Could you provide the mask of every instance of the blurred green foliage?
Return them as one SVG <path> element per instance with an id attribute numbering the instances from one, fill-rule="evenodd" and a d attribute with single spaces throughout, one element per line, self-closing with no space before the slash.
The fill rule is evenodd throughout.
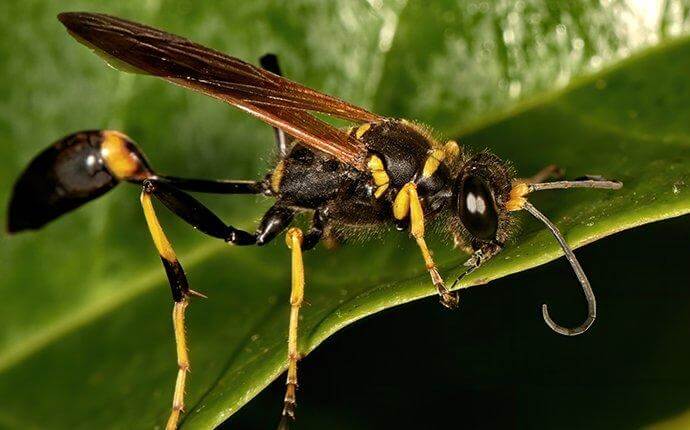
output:
<path id="1" fill-rule="evenodd" d="M 653 9 L 643 2 L 554 2 L 533 0 L 516 2 L 384 1 L 215 2 L 202 5 L 178 1 L 133 1 L 79 2 L 4 1 L 0 6 L 0 100 L 0 200 L 8 201 L 12 181 L 35 153 L 71 131 L 92 128 L 119 128 L 139 142 L 156 168 L 179 176 L 252 179 L 261 176 L 273 158 L 272 132 L 268 127 L 223 104 L 146 77 L 116 73 L 66 35 L 54 16 L 64 10 L 103 11 L 164 28 L 249 61 L 267 52 L 277 52 L 288 77 L 388 115 L 419 119 L 476 151 L 488 146 L 526 176 L 547 164 L 558 163 L 573 177 L 593 172 L 625 181 L 621 192 L 576 191 L 537 195 L 532 200 L 560 226 L 570 243 L 580 245 L 633 226 L 689 212 L 688 109 L 690 50 L 687 3 L 670 0 Z M 176 369 L 169 317 L 169 291 L 138 206 L 136 188 L 124 186 L 40 232 L 2 238 L 0 361 L 0 426 L 11 428 L 150 428 L 166 418 Z M 191 305 L 188 318 L 193 372 L 189 383 L 187 428 L 209 428 L 222 422 L 280 374 L 284 367 L 288 287 L 288 257 L 280 241 L 264 249 L 229 248 L 203 237 L 165 214 L 162 219 L 195 288 L 211 297 Z M 433 294 L 413 243 L 400 234 L 387 234 L 384 242 L 356 243 L 332 253 L 320 249 L 307 255 L 307 300 L 300 341 L 304 353 L 352 321 L 382 309 Z M 489 280 L 543 263 L 560 256 L 555 242 L 541 226 L 527 220 L 511 247 L 467 281 Z M 234 226 L 250 229 L 269 202 L 250 197 L 203 197 L 205 201 Z M 456 276 L 465 257 L 433 238 L 431 244 L 446 277 Z"/>

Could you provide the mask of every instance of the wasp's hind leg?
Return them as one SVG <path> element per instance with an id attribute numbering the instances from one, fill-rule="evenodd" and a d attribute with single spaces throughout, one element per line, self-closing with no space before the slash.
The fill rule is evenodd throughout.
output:
<path id="1" fill-rule="evenodd" d="M 279 76 L 282 76 L 281 71 L 276 54 L 266 54 L 260 58 L 260 63 L 262 68 Z M 289 148 L 289 142 L 285 133 L 280 128 L 273 127 L 275 135 L 276 144 L 281 158 L 286 158 Z"/>
<path id="2" fill-rule="evenodd" d="M 192 196 L 167 183 L 152 179 L 143 181 L 144 193 L 155 197 L 177 216 L 198 230 L 212 237 L 218 238 L 235 245 L 252 245 L 256 243 L 256 235 L 236 228 L 226 224 L 221 220 L 210 210 Z"/>
<path id="3" fill-rule="evenodd" d="M 194 192 L 217 194 L 260 194 L 271 195 L 270 186 L 266 180 L 258 181 L 234 180 L 216 180 L 200 179 L 182 178 L 170 176 L 157 176 L 151 179 L 170 185 L 178 189 Z"/>
<path id="4" fill-rule="evenodd" d="M 190 195 L 172 185 L 180 185 L 196 191 L 217 192 L 221 189 L 235 193 L 240 193 L 261 190 L 259 183 L 220 181 L 190 180 L 184 179 L 168 180 L 152 179 L 144 180 L 141 196 L 141 202 L 150 232 L 163 264 L 171 286 L 174 303 L 173 321 L 179 369 L 175 386 L 172 409 L 166 428 L 168 430 L 175 430 L 184 406 L 184 395 L 187 373 L 189 369 L 189 360 L 187 351 L 184 321 L 190 295 L 202 295 L 189 289 L 188 282 L 182 266 L 179 261 L 157 218 L 151 197 L 155 197 L 176 215 L 203 233 L 236 245 L 254 245 L 257 241 L 257 235 L 227 225 L 206 207 Z"/>
<path id="5" fill-rule="evenodd" d="M 295 419 L 297 380 L 297 364 L 300 358 L 298 346 L 298 333 L 299 313 L 304 297 L 304 272 L 302 252 L 311 249 L 320 241 L 327 226 L 327 210 L 323 208 L 315 211 L 310 230 L 305 236 L 299 228 L 289 228 L 286 234 L 286 243 L 291 252 L 291 269 L 292 273 L 290 301 L 290 312 L 288 336 L 288 367 L 284 405 L 278 429 L 285 430 L 289 428 L 289 423 Z M 265 215 L 257 232 L 258 237 L 265 243 L 276 237 L 293 219 L 294 214 L 279 201 Z"/>
<path id="6" fill-rule="evenodd" d="M 177 354 L 178 370 L 173 397 L 172 410 L 166 425 L 166 430 L 176 430 L 180 415 L 184 409 L 184 396 L 187 373 L 190 367 L 186 341 L 185 326 L 185 310 L 189 303 L 189 296 L 193 293 L 189 288 L 187 279 L 184 270 L 177 257 L 159 222 L 151 201 L 151 194 L 145 187 L 141 194 L 141 202 L 149 230 L 155 245 L 158 251 L 167 275 L 171 288 L 174 302 L 173 313 L 173 323 Z"/>

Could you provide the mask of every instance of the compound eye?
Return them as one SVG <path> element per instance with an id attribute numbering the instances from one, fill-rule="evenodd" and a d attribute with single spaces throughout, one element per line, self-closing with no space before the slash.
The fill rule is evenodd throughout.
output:
<path id="1" fill-rule="evenodd" d="M 473 176 L 468 176 L 463 181 L 459 204 L 461 222 L 470 233 L 480 239 L 487 240 L 494 239 L 498 228 L 498 217 L 492 192 L 486 183 L 482 180 Z"/>

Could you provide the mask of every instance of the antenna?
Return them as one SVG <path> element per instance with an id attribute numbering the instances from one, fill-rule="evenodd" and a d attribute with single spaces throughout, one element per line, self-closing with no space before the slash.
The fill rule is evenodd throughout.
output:
<path id="1" fill-rule="evenodd" d="M 580 326 L 573 328 L 562 327 L 553 321 L 549 314 L 547 304 L 542 304 L 542 312 L 545 323 L 554 331 L 562 335 L 573 336 L 581 334 L 588 330 L 595 320 L 596 316 L 596 300 L 590 284 L 582 268 L 572 250 L 569 246 L 556 226 L 544 215 L 531 204 L 526 201 L 523 208 L 536 218 L 545 224 L 559 243 L 564 252 L 567 259 L 576 275 L 581 286 L 587 301 L 588 311 L 588 315 L 586 319 Z M 547 184 L 534 184 L 537 185 L 549 185 Z"/>

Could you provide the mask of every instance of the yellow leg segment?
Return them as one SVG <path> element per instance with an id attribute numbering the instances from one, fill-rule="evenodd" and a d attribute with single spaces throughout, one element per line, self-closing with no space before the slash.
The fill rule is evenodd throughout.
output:
<path id="1" fill-rule="evenodd" d="M 159 222 L 149 194 L 142 192 L 140 198 L 147 224 L 154 243 L 161 257 L 170 262 L 178 261 L 176 255 L 172 247 Z"/>
<path id="2" fill-rule="evenodd" d="M 172 410 L 166 425 L 166 430 L 176 430 L 180 415 L 184 410 L 184 399 L 186 378 L 190 368 L 185 331 L 185 312 L 189 302 L 189 293 L 195 293 L 188 289 L 186 277 L 174 251 L 158 220 L 149 194 L 144 190 L 140 198 L 144 213 L 151 236 L 166 269 L 173 292 L 173 297 L 175 301 L 172 316 L 177 356 L 178 370 L 173 397 Z"/>
<path id="3" fill-rule="evenodd" d="M 414 183 L 407 183 L 400 192 L 400 194 L 404 193 L 408 196 L 400 200 L 409 202 L 410 230 L 420 249 L 433 283 L 437 289 L 443 305 L 450 308 L 455 308 L 458 304 L 457 294 L 450 292 L 445 286 L 443 280 L 436 267 L 430 251 L 427 246 L 424 238 L 425 228 L 424 214 L 418 194 Z M 397 197 L 394 204 L 398 202 Z"/>
<path id="4" fill-rule="evenodd" d="M 176 344 L 178 367 L 178 371 L 173 399 L 172 410 L 166 425 L 166 430 L 176 430 L 180 415 L 184 409 L 184 399 L 186 379 L 187 374 L 190 368 L 186 342 L 185 323 L 185 311 L 188 304 L 188 299 L 186 296 L 183 300 L 174 304 L 173 313 L 173 322 Z"/>
<path id="5" fill-rule="evenodd" d="M 303 238 L 303 234 L 301 230 L 293 227 L 288 230 L 286 234 L 286 243 L 292 254 L 291 263 L 292 276 L 291 285 L 290 305 L 291 305 L 288 336 L 288 368 L 283 411 L 279 429 L 288 429 L 288 421 L 293 421 L 295 417 L 297 378 L 297 363 L 299 359 L 298 342 L 298 334 L 299 312 L 303 302 L 305 281 L 302 251 L 301 247 Z"/>

